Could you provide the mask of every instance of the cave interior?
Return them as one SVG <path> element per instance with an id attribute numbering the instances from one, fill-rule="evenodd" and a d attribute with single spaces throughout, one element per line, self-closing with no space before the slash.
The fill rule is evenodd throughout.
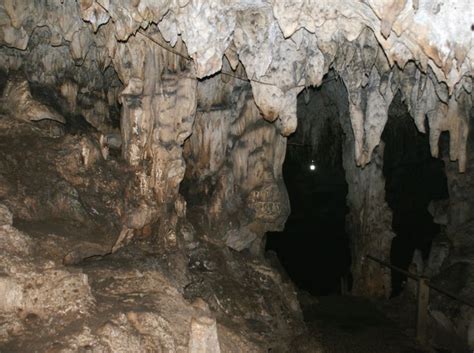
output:
<path id="1" fill-rule="evenodd" d="M 0 352 L 108 352 L 278 352 L 443 352 L 462 353 L 474 350 L 474 89 L 474 31 L 470 0 L 357 1 L 311 2 L 300 0 L 269 1 L 140 0 L 117 2 L 102 0 L 1 0 L 0 13 Z M 431 285 L 426 308 L 421 311 L 418 278 Z"/>

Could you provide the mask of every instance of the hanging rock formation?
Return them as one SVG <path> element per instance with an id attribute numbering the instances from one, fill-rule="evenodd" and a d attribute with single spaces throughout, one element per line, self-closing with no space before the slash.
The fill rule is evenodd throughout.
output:
<path id="1" fill-rule="evenodd" d="M 352 123 L 356 132 L 356 156 L 358 164 L 365 165 L 370 159 L 371 152 L 378 143 L 377 131 L 370 129 L 376 119 L 382 127 L 384 122 L 373 116 L 370 108 L 363 120 L 357 107 L 360 91 L 367 87 L 381 87 L 380 98 L 372 93 L 373 98 L 389 103 L 388 88 L 396 75 L 390 73 L 393 67 L 404 69 L 408 62 L 416 62 L 416 69 L 407 71 L 412 82 L 405 84 L 407 100 L 411 99 L 418 125 L 422 129 L 422 114 L 431 113 L 434 98 L 449 107 L 450 122 L 443 123 L 434 117 L 428 120 L 433 125 L 433 147 L 436 133 L 448 129 L 453 133 L 451 159 L 460 159 L 460 169 L 464 169 L 463 154 L 467 126 L 461 122 L 467 119 L 463 111 L 471 91 L 472 55 L 472 31 L 468 16 L 462 16 L 464 10 L 469 8 L 469 0 L 445 2 L 431 0 L 417 1 L 350 2 L 338 1 L 327 4 L 309 5 L 302 1 L 246 2 L 227 3 L 202 1 L 167 1 L 151 3 L 144 1 L 116 4 L 107 1 L 85 0 L 77 4 L 71 1 L 60 3 L 52 2 L 45 5 L 35 1 L 5 2 L 2 10 L 4 21 L 1 43 L 9 47 L 23 49 L 28 48 L 27 62 L 37 61 L 42 70 L 31 74 L 32 79 L 52 82 L 67 71 L 78 72 L 77 68 L 69 70 L 72 64 L 81 64 L 96 70 L 108 67 L 112 62 L 122 81 L 128 86 L 131 72 L 126 75 L 117 62 L 121 61 L 138 64 L 145 58 L 146 47 L 153 46 L 143 36 L 144 30 L 155 27 L 149 23 L 156 23 L 163 38 L 173 46 L 182 41 L 186 44 L 186 54 L 193 59 L 198 79 L 212 74 L 222 69 L 222 59 L 225 54 L 233 62 L 241 61 L 250 80 L 256 103 L 267 120 L 278 120 L 282 134 L 289 135 L 296 127 L 296 95 L 306 86 L 318 84 L 335 60 L 341 75 L 350 68 L 346 83 L 351 95 L 352 109 Z M 8 54 L 2 56 L 3 68 L 20 68 L 26 54 L 7 50 Z M 92 83 L 83 76 L 81 84 L 96 87 L 103 75 L 98 71 L 88 75 L 95 77 Z M 133 42 L 141 48 L 128 54 L 122 50 Z M 44 58 L 48 45 L 54 48 Z M 65 58 L 58 59 L 60 50 Z M 79 17 L 90 23 L 90 28 Z"/>
<path id="2" fill-rule="evenodd" d="M 379 142 L 391 100 L 398 89 L 402 91 L 420 130 L 424 130 L 425 115 L 428 114 L 433 154 L 437 155 L 437 140 L 441 131 L 451 131 L 451 160 L 458 160 L 461 172 L 465 169 L 465 146 L 468 127 L 466 113 L 472 102 L 472 26 L 461 12 L 469 7 L 469 0 L 444 3 L 433 1 L 335 2 L 311 6 L 302 1 L 247 2 L 225 3 L 218 1 L 142 1 L 119 4 L 97 0 L 85 0 L 78 3 L 72 1 L 43 3 L 35 1 L 5 2 L 2 8 L 3 28 L 1 41 L 5 46 L 26 51 L 3 48 L 1 57 L 2 67 L 9 70 L 22 68 L 30 81 L 63 85 L 62 90 L 73 108 L 76 103 L 73 96 L 85 89 L 113 105 L 119 97 L 117 77 L 124 86 L 119 98 L 122 104 L 122 134 L 125 158 L 138 169 L 142 193 L 153 190 L 154 200 L 143 201 L 142 208 L 147 215 L 137 216 L 131 212 L 128 228 L 139 228 L 160 218 L 164 203 L 171 204 L 178 200 L 177 188 L 184 174 L 180 145 L 190 133 L 195 107 L 193 77 L 202 78 L 222 70 L 222 57 L 227 56 L 233 68 L 240 62 L 249 78 L 255 103 L 267 120 L 274 121 L 280 133 L 285 137 L 296 129 L 296 96 L 307 86 L 320 84 L 324 74 L 332 67 L 341 75 L 349 92 L 351 124 L 355 139 L 355 159 L 361 167 L 370 162 L 372 152 Z M 102 103 L 92 103 L 93 114 L 85 112 L 85 117 L 105 113 Z M 188 100 L 178 108 L 170 108 L 176 98 Z M 137 166 L 149 159 L 152 165 L 144 169 Z M 182 123 L 168 121 L 176 113 Z M 113 67 L 118 76 L 109 74 L 108 67 Z M 159 102 L 164 112 L 152 108 Z M 159 125 L 161 132 L 153 133 Z"/>

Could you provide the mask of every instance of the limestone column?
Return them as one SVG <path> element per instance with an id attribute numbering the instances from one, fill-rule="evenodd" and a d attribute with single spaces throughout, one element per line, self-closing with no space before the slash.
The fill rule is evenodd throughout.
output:
<path id="1" fill-rule="evenodd" d="M 156 45 L 144 35 L 140 37 L 131 37 L 127 43 L 118 43 L 114 64 L 121 78 L 125 84 L 125 88 L 122 92 L 121 129 L 123 144 L 123 157 L 130 164 L 136 176 L 135 182 L 130 191 L 131 201 L 125 224 L 129 229 L 138 230 L 156 221 L 160 221 L 160 238 L 165 240 L 166 245 L 173 246 L 176 242 L 176 233 L 175 228 L 178 218 L 185 215 L 185 202 L 179 195 L 179 185 L 185 174 L 185 164 L 182 155 L 184 141 L 191 134 L 196 108 L 196 92 L 197 82 L 190 63 L 175 54 L 171 53 Z"/>
<path id="2" fill-rule="evenodd" d="M 352 271 L 353 281 L 352 294 L 371 297 L 389 297 L 391 290 L 391 271 L 366 258 L 368 254 L 390 263 L 391 242 L 395 235 L 392 230 L 392 212 L 385 200 L 385 179 L 383 175 L 383 157 L 384 145 L 382 140 L 372 153 L 371 161 L 363 167 L 359 167 L 356 162 L 356 146 L 353 128 L 350 117 L 356 115 L 353 110 L 359 108 L 351 103 L 339 104 L 340 120 L 345 136 L 343 144 L 343 164 L 348 185 L 347 203 L 349 210 L 346 220 L 346 229 L 351 239 Z M 364 116 L 364 111 L 360 110 L 359 115 Z M 340 101 L 349 101 L 341 98 Z"/>

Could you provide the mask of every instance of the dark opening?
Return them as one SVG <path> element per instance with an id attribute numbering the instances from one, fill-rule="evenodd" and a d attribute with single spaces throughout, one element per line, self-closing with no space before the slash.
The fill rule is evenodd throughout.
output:
<path id="1" fill-rule="evenodd" d="M 291 205 L 291 213 L 287 221 L 283 232 L 268 233 L 266 249 L 275 251 L 287 272 L 297 286 L 313 295 L 327 295 L 340 293 L 341 277 L 348 276 L 350 269 L 350 259 L 349 240 L 345 230 L 347 184 L 342 163 L 342 143 L 343 133 L 339 123 L 337 106 L 332 99 L 331 95 L 324 87 L 303 92 L 298 98 L 298 128 L 295 134 L 288 139 L 287 153 L 283 169 L 283 174 Z"/>
<path id="2" fill-rule="evenodd" d="M 432 215 L 428 211 L 429 203 L 433 200 L 448 199 L 447 181 L 442 160 L 431 156 L 429 141 L 429 131 L 425 134 L 419 132 L 405 105 L 401 100 L 401 95 L 397 95 L 390 107 L 388 120 L 381 138 L 385 142 L 384 159 L 384 174 L 386 181 L 386 199 L 393 212 L 393 218 L 392 227 L 397 236 L 392 240 L 391 257 L 391 263 L 408 271 L 416 249 L 420 250 L 424 261 L 428 258 L 433 238 L 440 232 L 440 226 L 434 223 Z M 395 271 L 392 271 L 392 295 L 395 296 L 401 293 L 407 277 Z"/>

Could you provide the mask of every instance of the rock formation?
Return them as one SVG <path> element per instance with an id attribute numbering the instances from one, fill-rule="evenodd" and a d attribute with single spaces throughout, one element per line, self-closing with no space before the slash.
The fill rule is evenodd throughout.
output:
<path id="1" fill-rule="evenodd" d="M 239 250 L 253 246 L 260 252 L 259 245 L 266 231 L 282 229 L 289 212 L 288 199 L 282 176 L 282 166 L 286 150 L 286 140 L 281 135 L 278 127 L 262 119 L 253 99 L 249 84 L 232 78 L 223 82 L 224 76 L 218 75 L 210 79 L 200 82 L 198 86 L 198 98 L 199 104 L 192 135 L 186 143 L 184 156 L 187 164 L 187 174 L 183 184 L 188 202 L 205 208 L 209 218 L 208 223 L 222 230 L 230 247 Z"/>
<path id="2" fill-rule="evenodd" d="M 301 0 L 224 1 L 220 0 L 138 0 L 130 1 L 86 0 L 3 0 L 0 4 L 0 67 L 2 71 L 0 200 L 10 209 L 0 218 L 31 222 L 64 217 L 92 230 L 99 227 L 103 235 L 63 254 L 65 264 L 76 264 L 92 257 L 111 257 L 132 240 L 152 238 L 164 257 L 177 252 L 176 266 L 186 268 L 183 258 L 201 255 L 197 242 L 218 247 L 227 259 L 247 249 L 257 258 L 261 258 L 266 231 L 282 229 L 290 209 L 282 172 L 287 137 L 297 129 L 297 96 L 307 87 L 321 85 L 329 69 L 342 85 L 330 87 L 344 134 L 343 158 L 349 190 L 347 227 L 352 239 L 354 293 L 371 296 L 387 296 L 390 290 L 388 273 L 363 259 L 367 252 L 388 260 L 392 236 L 391 213 L 385 201 L 381 135 L 387 120 L 389 107 L 396 94 L 400 94 L 420 132 L 429 131 L 432 156 L 438 156 L 440 134 L 449 131 L 449 161 L 458 161 L 456 172 L 447 160 L 451 194 L 449 228 L 455 249 L 471 254 L 469 239 L 455 236 L 455 229 L 469 222 L 470 201 L 463 198 L 473 190 L 468 174 L 472 158 L 467 147 L 473 96 L 474 43 L 470 0 L 386 0 L 310 2 Z M 186 306 L 185 326 L 192 329 L 183 342 L 171 337 L 163 318 L 152 311 L 118 313 L 95 334 L 88 325 L 81 334 L 68 340 L 69 351 L 98 340 L 110 350 L 117 350 L 110 338 L 127 332 L 131 351 L 151 350 L 178 351 L 195 341 L 194 335 L 205 335 L 210 345 L 215 345 L 221 331 L 211 315 L 191 320 L 193 310 Z M 23 285 L 16 273 L 4 281 L 0 295 L 6 295 L 2 313 L 11 314 L 19 305 L 30 309 L 28 296 L 16 303 L 11 300 Z M 291 290 L 283 285 L 259 262 L 251 273 L 264 273 L 286 303 L 292 303 Z M 93 301 L 84 276 L 78 274 L 70 279 L 85 293 L 77 307 L 81 314 Z M 177 287 L 206 282 L 200 274 L 191 282 L 185 270 L 175 272 Z M 1 239 L 30 243 L 22 234 L 8 228 Z M 20 247 L 23 259 L 31 256 L 29 249 L 14 243 L 9 257 Z M 14 323 L 1 337 L 7 341 L 11 332 L 21 332 L 21 324 Z M 259 349 L 273 338 L 265 335 L 271 325 L 262 329 Z M 239 339 L 227 332 L 220 349 Z M 190 346 L 190 351 L 219 351 L 218 346 L 211 348 Z M 282 318 L 271 309 L 283 332 L 288 329 Z M 227 312 L 226 304 L 209 296 L 223 313 Z M 252 338 L 238 343 L 252 350 Z M 195 266 L 214 272 L 203 261 Z M 42 317 L 44 305 L 31 312 Z M 298 307 L 285 308 L 296 318 Z M 464 321 L 474 322 L 471 312 Z M 22 158 L 27 145 L 33 148 Z M 160 332 L 158 339 L 149 332 Z"/>

